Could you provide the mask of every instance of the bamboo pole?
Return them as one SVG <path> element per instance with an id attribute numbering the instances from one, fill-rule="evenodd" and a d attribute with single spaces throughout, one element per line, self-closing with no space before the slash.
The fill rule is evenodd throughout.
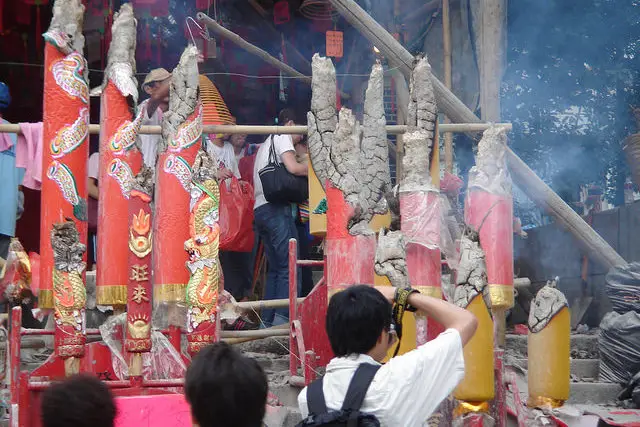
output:
<path id="1" fill-rule="evenodd" d="M 249 310 L 256 310 L 274 308 L 284 308 L 289 307 L 289 299 L 276 299 L 272 300 L 265 300 L 251 301 L 239 302 L 235 304 L 239 308 Z M 298 298 L 298 303 L 304 302 L 304 298 Z"/>
<path id="2" fill-rule="evenodd" d="M 250 134 L 259 135 L 282 134 L 307 134 L 307 125 L 290 126 L 250 125 L 205 125 L 203 128 L 203 133 L 208 134 Z M 475 132 L 484 131 L 492 125 L 488 123 L 453 123 L 453 124 L 440 124 L 440 132 Z M 148 134 L 161 135 L 161 126 L 157 125 L 141 126 L 139 134 Z M 22 134 L 18 124 L 0 124 L 0 133 L 11 133 Z M 388 134 L 404 134 L 407 130 L 407 126 L 403 125 L 388 125 L 386 128 Z M 89 134 L 100 134 L 100 125 L 92 123 L 89 127 Z M 512 129 L 511 123 L 501 123 L 495 125 L 504 127 L 508 130 Z"/>
<path id="3" fill-rule="evenodd" d="M 452 89 L 452 60 L 451 39 L 450 16 L 450 7 L 449 0 L 443 0 L 442 7 L 443 33 L 444 66 L 444 84 L 448 89 Z M 448 132 L 444 134 L 445 170 L 450 173 L 453 173 L 453 134 Z M 450 121 L 448 117 L 445 118 L 445 123 L 449 123 Z"/>
<path id="4" fill-rule="evenodd" d="M 222 26 L 202 12 L 198 12 L 197 19 L 203 23 L 218 36 L 225 38 L 244 50 L 260 58 L 274 67 L 291 76 L 299 79 L 311 86 L 311 77 L 303 74 L 287 64 L 277 59 L 262 49 L 248 42 L 238 35 Z M 349 95 L 341 91 L 340 94 L 343 99 L 350 99 Z"/>
<path id="5" fill-rule="evenodd" d="M 512 150 L 507 149 L 507 159 L 514 181 L 527 195 L 531 199 L 552 216 L 574 236 L 584 251 L 593 259 L 601 263 L 607 268 L 627 263 L 622 257 L 525 164 Z M 405 76 L 409 79 L 414 59 L 410 52 L 403 48 L 387 31 L 352 0 L 330 0 L 335 9 L 353 26 L 357 29 L 382 52 L 392 65 L 397 66 Z M 481 123 L 480 119 L 438 79 L 433 75 L 432 80 L 438 106 L 452 121 L 460 123 Z"/>

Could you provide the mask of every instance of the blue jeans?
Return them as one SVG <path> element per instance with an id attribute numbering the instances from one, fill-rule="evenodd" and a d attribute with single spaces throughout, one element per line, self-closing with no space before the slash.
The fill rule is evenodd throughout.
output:
<path id="1" fill-rule="evenodd" d="M 256 230 L 263 242 L 268 263 L 267 281 L 264 299 L 283 299 L 289 297 L 288 249 L 289 239 L 298 237 L 290 206 L 267 203 L 254 210 L 254 221 Z M 263 321 L 267 327 L 288 322 L 288 308 L 266 309 L 262 311 Z"/>

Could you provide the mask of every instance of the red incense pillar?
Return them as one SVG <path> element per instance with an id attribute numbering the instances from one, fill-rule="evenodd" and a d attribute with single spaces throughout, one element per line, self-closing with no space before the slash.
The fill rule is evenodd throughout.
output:
<path id="1" fill-rule="evenodd" d="M 343 192 L 334 186 L 327 179 L 326 186 L 327 206 L 326 263 L 326 273 L 329 298 L 337 292 L 355 284 L 374 284 L 374 264 L 376 243 L 375 234 L 367 235 L 351 235 L 348 230 L 348 222 L 353 214 L 353 208 L 345 201 Z"/>
<path id="2" fill-rule="evenodd" d="M 140 168 L 142 161 L 141 154 L 134 145 L 142 122 L 146 104 L 144 104 L 133 121 L 127 96 L 121 92 L 113 81 L 109 79 L 101 97 L 101 124 L 98 215 L 99 226 L 99 243 L 97 251 L 97 305 L 119 305 L 123 306 L 127 304 L 127 285 L 129 276 L 128 253 L 129 238 L 129 208 L 133 181 Z"/>
<path id="3" fill-rule="evenodd" d="M 89 125 L 89 91 L 86 78 L 87 65 L 82 54 L 74 50 L 68 34 L 63 34 L 60 29 L 52 27 L 44 36 L 45 42 L 43 117 L 43 135 L 44 143 L 42 158 L 42 171 L 43 169 L 41 212 L 40 277 L 39 306 L 43 308 L 53 308 L 53 287 L 54 255 L 49 237 L 54 224 L 69 219 L 74 221 L 78 231 L 80 243 L 87 244 L 87 212 L 86 208 L 88 144 L 86 143 Z M 78 25 L 81 32 L 81 21 Z"/>
<path id="4" fill-rule="evenodd" d="M 441 254 L 439 246 L 440 234 L 440 208 L 439 195 L 437 191 L 410 191 L 412 192 L 400 192 L 401 229 L 407 241 L 406 246 L 406 258 L 409 276 L 410 284 L 424 294 L 436 298 L 442 298 L 441 279 Z M 416 345 L 421 345 L 434 338 L 443 331 L 442 327 L 434 321 L 430 321 L 419 313 L 416 317 Z"/>

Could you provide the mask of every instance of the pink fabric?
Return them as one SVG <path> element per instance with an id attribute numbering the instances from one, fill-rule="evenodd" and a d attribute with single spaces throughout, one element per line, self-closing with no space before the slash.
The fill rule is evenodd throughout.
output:
<path id="1" fill-rule="evenodd" d="M 10 137 L 10 133 L 0 133 L 0 152 L 10 149 L 13 145 L 13 141 Z M 0 123 L 2 123 L 1 119 Z"/>
<path id="2" fill-rule="evenodd" d="M 40 190 L 42 181 L 42 160 L 43 138 L 43 125 L 41 121 L 37 123 L 19 123 L 22 134 L 18 136 L 18 141 L 16 149 L 16 167 L 25 168 L 25 173 L 23 181 L 23 185 L 28 188 L 36 190 Z"/>

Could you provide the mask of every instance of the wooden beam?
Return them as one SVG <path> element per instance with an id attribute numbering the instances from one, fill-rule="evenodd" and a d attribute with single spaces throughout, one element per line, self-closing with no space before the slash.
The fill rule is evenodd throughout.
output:
<path id="1" fill-rule="evenodd" d="M 551 215 L 574 236 L 585 252 L 593 259 L 599 262 L 608 268 L 627 262 L 524 163 L 512 150 L 507 149 L 507 159 L 514 181 L 528 196 L 532 200 Z M 393 66 L 397 66 L 407 79 L 410 77 L 414 59 L 410 52 L 401 46 L 399 42 L 357 4 L 352 0 L 330 0 L 335 9 L 353 26 L 357 29 L 383 53 Z M 438 106 L 453 122 L 478 123 L 482 121 L 437 78 L 432 76 L 433 84 Z"/>
<path id="2" fill-rule="evenodd" d="M 452 56 L 451 39 L 450 16 L 450 5 L 449 0 L 442 0 L 443 41 L 444 61 L 444 83 L 447 89 L 451 90 L 452 86 Z M 453 135 L 450 133 L 444 133 L 445 170 L 452 174 L 453 172 L 454 155 L 453 144 Z M 447 116 L 445 120 L 446 123 L 451 122 Z"/>
<path id="3" fill-rule="evenodd" d="M 484 0 L 478 3 L 478 19 L 476 44 L 479 58 L 480 90 L 480 108 L 482 120 L 496 122 L 500 120 L 501 111 L 500 102 L 500 90 L 504 64 L 505 30 L 505 0 Z"/>
<path id="4" fill-rule="evenodd" d="M 311 77 L 303 74 L 297 70 L 274 57 L 262 49 L 248 42 L 238 35 L 222 26 L 202 12 L 198 12 L 197 19 L 207 26 L 213 33 L 230 41 L 239 47 L 256 56 L 288 75 L 296 78 L 304 82 L 311 86 Z M 349 95 L 340 91 L 342 98 L 349 99 Z"/>

